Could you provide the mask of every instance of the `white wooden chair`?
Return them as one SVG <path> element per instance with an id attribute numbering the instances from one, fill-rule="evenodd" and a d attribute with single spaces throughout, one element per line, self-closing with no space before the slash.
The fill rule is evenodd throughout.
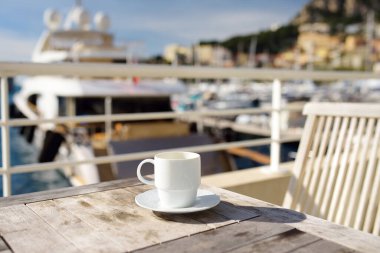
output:
<path id="1" fill-rule="evenodd" d="M 284 207 L 300 211 L 326 219 L 333 222 L 378 235 L 380 235 L 380 110 L 380 104 L 325 103 L 308 103 L 305 107 L 303 112 L 307 117 L 303 134 L 298 151 L 295 163 L 294 173 L 284 200 Z"/>

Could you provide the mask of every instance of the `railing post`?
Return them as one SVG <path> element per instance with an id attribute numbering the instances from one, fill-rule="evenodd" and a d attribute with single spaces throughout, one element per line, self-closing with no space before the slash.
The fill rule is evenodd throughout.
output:
<path id="1" fill-rule="evenodd" d="M 108 95 L 105 99 L 105 113 L 106 117 L 105 122 L 105 126 L 106 140 L 109 141 L 112 139 L 112 120 L 111 122 L 110 117 L 112 114 L 112 98 L 109 96 Z"/>
<path id="2" fill-rule="evenodd" d="M 200 133 L 204 133 L 204 127 L 203 118 L 201 113 L 199 113 L 203 108 L 203 104 L 201 100 L 198 100 L 196 103 L 196 111 L 198 112 L 197 115 L 196 119 L 197 119 L 196 125 L 197 129 L 197 132 Z"/>
<path id="3" fill-rule="evenodd" d="M 2 76 L 1 79 L 1 118 L 4 124 L 1 128 L 2 142 L 2 167 L 5 173 L 2 175 L 3 189 L 3 196 L 6 197 L 11 195 L 11 175 L 9 171 L 10 165 L 10 128 L 8 124 L 9 122 L 9 92 L 8 81 L 6 76 Z"/>
<path id="4" fill-rule="evenodd" d="M 76 116 L 76 102 L 74 97 L 67 97 L 66 100 L 66 115 L 69 116 Z M 69 127 L 71 131 L 75 126 L 75 123 L 69 123 L 67 124 Z"/>
<path id="5" fill-rule="evenodd" d="M 280 145 L 281 124 L 280 126 L 281 118 L 281 111 L 280 113 L 281 105 L 281 84 L 280 80 L 276 79 L 273 81 L 272 92 L 272 102 L 271 125 L 271 149 L 270 153 L 271 161 L 271 170 L 277 170 L 279 169 L 281 153 Z"/>

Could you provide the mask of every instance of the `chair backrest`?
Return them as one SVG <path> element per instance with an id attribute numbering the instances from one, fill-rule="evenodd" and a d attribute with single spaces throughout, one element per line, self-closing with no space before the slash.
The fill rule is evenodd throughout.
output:
<path id="1" fill-rule="evenodd" d="M 305 107 L 303 112 L 307 117 L 302 137 L 295 162 L 294 173 L 284 200 L 285 207 L 300 211 L 326 219 L 333 222 L 375 234 L 380 236 L 380 108 L 380 104 L 327 103 L 308 103 Z"/>

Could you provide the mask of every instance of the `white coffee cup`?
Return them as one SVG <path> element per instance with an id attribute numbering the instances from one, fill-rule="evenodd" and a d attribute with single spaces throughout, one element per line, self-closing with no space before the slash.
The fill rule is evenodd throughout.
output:
<path id="1" fill-rule="evenodd" d="M 137 166 L 137 176 L 141 182 L 150 185 L 156 185 L 161 206 L 171 208 L 180 208 L 192 206 L 195 201 L 198 189 L 200 185 L 201 173 L 201 160 L 199 154 L 190 152 L 163 152 L 155 155 L 154 159 L 145 159 Z M 154 180 L 146 180 L 141 174 L 141 168 L 144 163 L 152 163 L 154 166 Z"/>

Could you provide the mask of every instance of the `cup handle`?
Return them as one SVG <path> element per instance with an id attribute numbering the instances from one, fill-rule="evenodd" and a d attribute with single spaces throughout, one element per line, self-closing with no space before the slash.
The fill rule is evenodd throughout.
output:
<path id="1" fill-rule="evenodd" d="M 154 165 L 154 160 L 152 159 L 147 159 L 143 160 L 138 166 L 137 171 L 137 176 L 140 181 L 145 184 L 150 185 L 154 185 L 154 180 L 148 180 L 144 178 L 141 174 L 142 165 L 146 163 L 150 163 Z"/>

